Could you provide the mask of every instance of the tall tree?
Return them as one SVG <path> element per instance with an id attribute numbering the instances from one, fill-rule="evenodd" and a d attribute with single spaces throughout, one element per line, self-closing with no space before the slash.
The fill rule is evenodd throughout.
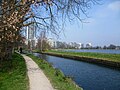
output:
<path id="1" fill-rule="evenodd" d="M 82 21 L 81 16 L 81 14 L 85 15 L 87 18 L 86 10 L 88 9 L 94 4 L 98 3 L 101 0 L 0 0 L 0 58 L 2 59 L 6 57 L 7 56 L 11 55 L 12 51 L 15 46 L 16 42 L 17 44 L 19 40 L 20 42 L 21 36 L 20 32 L 21 28 L 22 28 L 31 24 L 36 23 L 37 27 L 42 30 L 47 30 L 55 34 L 57 33 L 55 32 L 60 30 L 60 26 L 62 26 L 61 21 L 65 22 L 67 16 L 70 21 L 75 17 L 81 21 Z M 32 18 L 35 20 L 31 22 L 30 19 L 30 18 Z M 11 53 L 8 53 L 9 52 Z"/>

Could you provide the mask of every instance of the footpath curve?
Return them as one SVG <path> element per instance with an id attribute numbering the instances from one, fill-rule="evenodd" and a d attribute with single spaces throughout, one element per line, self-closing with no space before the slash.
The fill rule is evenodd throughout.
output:
<path id="1" fill-rule="evenodd" d="M 25 60 L 27 68 L 28 71 L 27 71 L 29 79 L 29 89 L 32 90 L 54 90 L 54 89 L 51 84 L 50 82 L 43 72 L 33 60 L 29 57 L 23 54 L 22 55 Z"/>

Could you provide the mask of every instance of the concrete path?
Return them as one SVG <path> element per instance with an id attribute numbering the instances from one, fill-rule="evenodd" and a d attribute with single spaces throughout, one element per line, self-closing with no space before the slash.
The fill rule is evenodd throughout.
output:
<path id="1" fill-rule="evenodd" d="M 29 82 L 30 86 L 29 84 L 30 90 L 54 90 L 51 84 L 50 83 L 50 82 L 44 74 L 43 72 L 33 60 L 29 57 L 25 55 L 21 55 L 24 57 L 27 67 L 28 72 Z"/>

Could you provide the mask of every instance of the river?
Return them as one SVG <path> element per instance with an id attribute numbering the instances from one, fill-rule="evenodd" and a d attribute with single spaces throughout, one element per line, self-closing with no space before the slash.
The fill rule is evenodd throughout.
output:
<path id="1" fill-rule="evenodd" d="M 116 70 L 105 67 L 100 66 L 93 64 L 80 61 L 77 61 L 69 59 L 63 58 L 47 55 L 43 55 L 38 53 L 34 53 L 34 55 L 39 57 L 43 59 L 49 61 L 47 62 L 52 63 L 52 65 L 56 68 L 60 69 L 66 76 L 68 76 L 72 77 L 75 82 L 85 90 L 120 90 L 120 71 L 118 70 Z"/>
<path id="2" fill-rule="evenodd" d="M 99 53 L 103 53 L 116 54 L 120 54 L 120 50 L 110 49 L 63 49 L 63 51 L 67 51 L 78 52 L 90 52 Z"/>

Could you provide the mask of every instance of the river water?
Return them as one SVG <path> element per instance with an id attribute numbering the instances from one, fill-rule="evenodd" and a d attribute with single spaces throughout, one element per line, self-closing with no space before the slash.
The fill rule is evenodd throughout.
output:
<path id="1" fill-rule="evenodd" d="M 78 52 L 90 52 L 99 53 L 103 53 L 116 54 L 120 54 L 120 50 L 108 49 L 63 49 L 63 51 L 67 51 Z"/>
<path id="2" fill-rule="evenodd" d="M 75 82 L 85 90 L 120 90 L 120 71 L 118 70 L 108 68 L 100 66 L 93 64 L 80 61 L 77 61 L 69 59 L 62 58 L 48 55 L 43 55 L 38 53 L 34 53 L 34 55 L 39 57 L 43 59 L 49 61 L 47 62 L 52 63 L 54 67 L 59 69 L 66 75 L 72 77 Z"/>

